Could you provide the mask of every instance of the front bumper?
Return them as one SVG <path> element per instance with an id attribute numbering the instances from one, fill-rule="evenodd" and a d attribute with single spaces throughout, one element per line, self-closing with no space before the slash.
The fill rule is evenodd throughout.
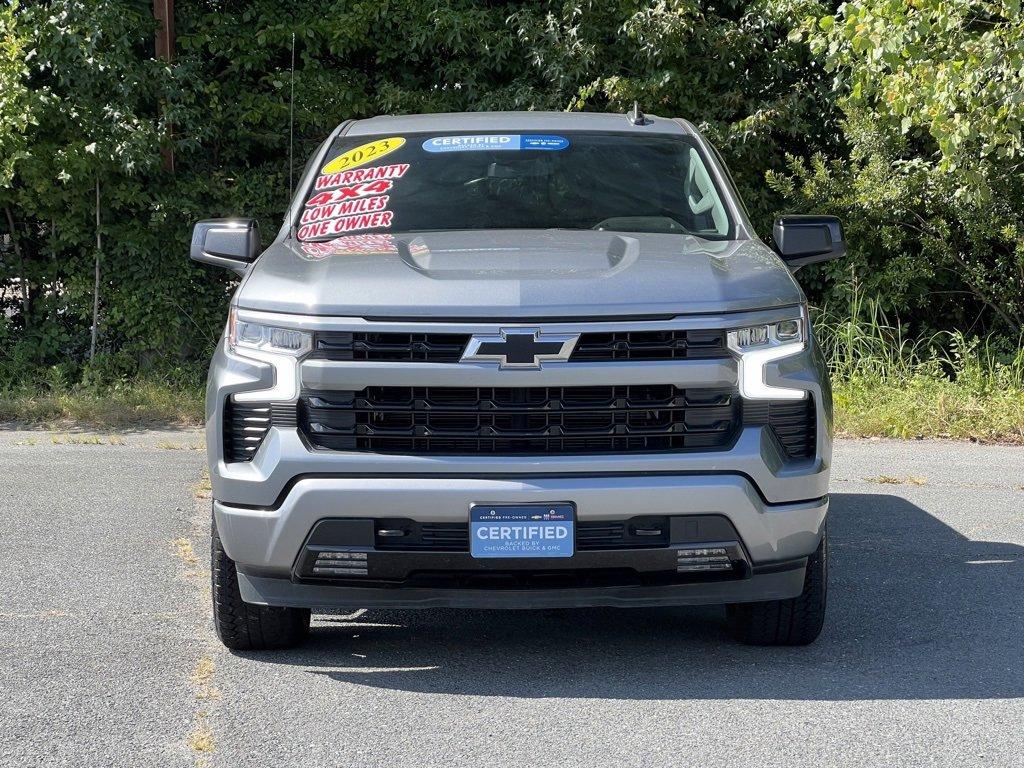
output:
<path id="1" fill-rule="evenodd" d="M 353 607 L 375 605 L 407 606 L 550 607 L 561 605 L 659 605 L 775 599 L 796 596 L 802 586 L 804 558 L 817 548 L 828 507 L 827 498 L 788 504 L 765 504 L 748 479 L 737 475 L 612 476 L 517 479 L 489 478 L 467 479 L 427 477 L 305 477 L 294 483 L 280 505 L 272 509 L 247 508 L 214 502 L 215 523 L 228 555 L 237 563 L 245 600 L 272 605 Z M 579 521 L 610 521 L 638 515 L 679 516 L 716 515 L 726 518 L 736 531 L 749 568 L 739 578 L 680 584 L 632 584 L 586 589 L 485 590 L 463 589 L 424 589 L 379 585 L 371 579 L 366 586 L 301 583 L 295 576 L 297 561 L 311 530 L 324 519 L 413 519 L 426 522 L 467 523 L 469 506 L 475 503 L 543 503 L 558 499 L 573 499 Z M 675 565 L 672 547 L 659 550 L 584 552 L 545 566 L 564 570 L 621 567 L 667 571 Z M 473 561 L 465 555 L 436 556 L 446 569 L 495 569 L 495 561 Z M 423 553 L 378 552 L 366 547 L 368 558 L 381 557 L 394 572 L 396 560 L 423 561 Z"/>

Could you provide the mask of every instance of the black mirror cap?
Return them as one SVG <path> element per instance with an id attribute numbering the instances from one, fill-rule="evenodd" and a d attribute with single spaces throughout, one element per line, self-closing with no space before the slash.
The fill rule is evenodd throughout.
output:
<path id="1" fill-rule="evenodd" d="M 791 269 L 839 258 L 846 254 L 846 245 L 841 221 L 836 216 L 814 215 L 789 215 L 776 218 L 773 234 L 776 248 L 781 257 Z"/>
<path id="2" fill-rule="evenodd" d="M 202 220 L 194 225 L 189 257 L 198 262 L 224 267 L 242 273 L 261 253 L 261 241 L 258 223 L 255 219 L 235 218 Z"/>

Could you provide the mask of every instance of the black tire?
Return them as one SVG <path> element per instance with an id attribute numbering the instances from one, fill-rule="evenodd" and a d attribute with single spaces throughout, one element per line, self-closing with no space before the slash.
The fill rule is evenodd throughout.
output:
<path id="1" fill-rule="evenodd" d="M 214 625 L 218 636 L 226 647 L 233 650 L 260 650 L 292 648 L 301 643 L 308 635 L 310 623 L 310 611 L 306 609 L 254 605 L 243 602 L 240 594 L 235 563 L 228 556 L 224 550 L 214 522 L 211 528 L 211 581 Z"/>
<path id="2" fill-rule="evenodd" d="M 808 559 L 803 590 L 799 596 L 791 599 L 728 605 L 727 612 L 729 626 L 735 637 L 743 643 L 755 645 L 794 646 L 808 645 L 818 637 L 823 627 L 826 609 L 828 561 L 827 532 L 825 533 L 818 548 Z"/>

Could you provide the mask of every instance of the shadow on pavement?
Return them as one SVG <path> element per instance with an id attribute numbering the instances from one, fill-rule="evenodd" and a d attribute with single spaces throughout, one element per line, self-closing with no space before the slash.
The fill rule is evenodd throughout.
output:
<path id="1" fill-rule="evenodd" d="M 1024 546 L 970 541 L 905 499 L 891 495 L 833 494 L 830 516 L 832 563 L 827 628 L 816 644 L 806 648 L 752 648 L 735 644 L 725 631 L 724 612 L 716 608 L 527 611 L 371 611 L 344 618 L 317 616 L 309 643 L 298 651 L 246 655 L 261 662 L 305 667 L 307 672 L 358 685 L 414 692 L 491 696 L 635 699 L 727 699 L 860 700 L 873 699 L 1024 698 Z"/>

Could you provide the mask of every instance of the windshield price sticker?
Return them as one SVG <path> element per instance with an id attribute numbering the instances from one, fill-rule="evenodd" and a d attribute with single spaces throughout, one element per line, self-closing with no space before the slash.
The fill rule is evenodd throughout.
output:
<path id="1" fill-rule="evenodd" d="M 534 150 L 558 151 L 569 147 L 569 140 L 564 137 L 552 135 L 473 135 L 469 136 L 445 136 L 428 139 L 422 145 L 423 150 L 433 153 L 472 151 L 484 151 L 507 150 L 513 151 Z"/>
<path id="2" fill-rule="evenodd" d="M 475 505 L 470 509 L 471 535 L 471 555 L 475 558 L 548 558 L 571 557 L 574 552 L 574 517 L 572 505 L 566 504 L 549 505 L 498 506 Z"/>

